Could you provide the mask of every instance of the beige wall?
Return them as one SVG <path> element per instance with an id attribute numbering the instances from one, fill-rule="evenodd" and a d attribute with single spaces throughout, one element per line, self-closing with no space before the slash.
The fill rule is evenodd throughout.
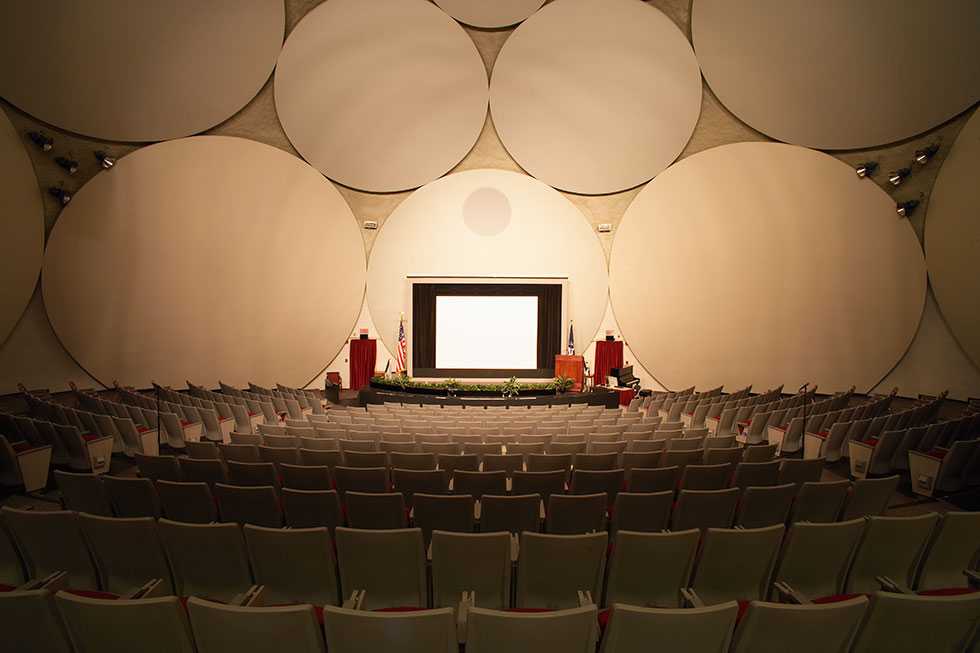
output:
<path id="1" fill-rule="evenodd" d="M 920 338 L 913 346 L 915 361 L 901 361 L 890 377 L 902 380 L 902 393 L 933 392 L 947 386 L 958 389 L 959 396 L 980 394 L 980 371 L 968 361 L 943 324 L 941 316 L 935 314 L 929 337 Z M 64 386 L 66 379 L 84 375 L 50 336 L 50 329 L 40 321 L 24 319 L 0 351 L 0 392 L 12 392 L 18 379 L 29 379 L 33 385 Z M 967 119 L 964 114 L 928 133 L 890 146 L 833 154 L 848 165 L 874 158 L 881 163 L 875 183 L 884 184 L 887 171 L 907 165 L 916 149 L 939 136 L 945 145 L 935 161 L 917 172 L 893 196 L 903 199 L 927 196 L 910 221 L 921 238 L 928 207 L 928 196 L 946 152 Z M 73 151 L 83 166 L 74 178 L 66 178 L 50 156 L 29 147 L 42 190 L 61 181 L 74 190 L 98 170 L 90 152 L 107 144 L 76 137 L 46 127 L 1 101 L 0 105 L 20 132 L 42 127 L 57 138 L 56 151 Z M 295 154 L 277 121 L 271 79 L 242 111 L 207 133 L 239 136 L 263 142 Z M 703 89 L 701 118 L 680 159 L 719 144 L 769 139 L 734 118 L 705 85 Z M 593 225 L 611 223 L 617 227 L 627 207 L 641 189 L 637 188 L 611 195 L 585 196 L 563 193 Z M 455 170 L 490 168 L 521 171 L 503 147 L 489 118 L 476 144 Z M 409 193 L 371 194 L 337 186 L 358 220 L 377 220 L 382 223 Z M 512 29 L 482 31 L 466 27 L 489 69 Z M 665 12 L 689 38 L 690 0 L 654 0 L 650 3 Z M 310 8 L 319 3 L 314 0 L 286 0 L 286 34 Z M 45 193 L 45 216 L 49 228 L 56 221 L 60 207 Z M 339 371 L 348 378 L 346 355 L 343 351 L 334 361 L 323 361 L 327 369 Z M 369 255 L 378 231 L 361 231 Z M 122 155 L 136 148 L 132 145 L 108 144 L 113 154 Z M 598 238 L 608 256 L 613 234 L 598 234 Z M 358 326 L 370 326 L 370 315 L 363 309 Z M 881 98 L 882 103 L 893 103 L 895 98 Z M 643 380 L 652 385 L 650 375 Z"/>

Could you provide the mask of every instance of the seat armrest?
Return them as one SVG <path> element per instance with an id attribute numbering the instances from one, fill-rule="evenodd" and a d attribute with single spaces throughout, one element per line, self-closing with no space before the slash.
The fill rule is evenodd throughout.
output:
<path id="1" fill-rule="evenodd" d="M 356 610 L 360 610 L 364 609 L 363 606 L 366 592 L 363 590 L 354 590 L 348 598 L 348 599 L 344 601 L 342 607 L 346 609 Z"/>
<path id="2" fill-rule="evenodd" d="M 976 588 L 980 588 L 980 572 L 973 570 L 968 569 L 963 571 L 964 574 L 967 578 L 970 586 Z"/>
<path id="3" fill-rule="evenodd" d="M 875 579 L 879 584 L 881 588 L 881 591 L 895 593 L 905 594 L 909 593 L 900 586 L 893 580 L 886 576 L 876 576 Z"/>
<path id="4" fill-rule="evenodd" d="M 468 613 L 470 608 L 475 606 L 475 591 L 463 591 L 457 611 L 456 618 L 457 640 L 459 644 L 465 644 L 466 640 Z"/>
<path id="5" fill-rule="evenodd" d="M 253 585 L 245 592 L 234 597 L 230 602 L 231 605 L 242 607 L 258 607 L 262 605 L 262 597 L 265 587 L 264 585 Z"/>
<path id="6" fill-rule="evenodd" d="M 121 599 L 137 599 L 150 598 L 156 595 L 162 588 L 162 579 L 157 578 L 150 580 L 143 585 L 132 590 L 119 597 Z"/>
<path id="7" fill-rule="evenodd" d="M 585 607 L 590 606 L 594 604 L 590 590 L 579 590 L 577 593 L 579 607 Z"/>
<path id="8" fill-rule="evenodd" d="M 681 593 L 684 605 L 684 607 L 695 608 L 700 608 L 705 606 L 702 600 L 692 588 L 681 588 Z"/>
<path id="9" fill-rule="evenodd" d="M 31 590 L 46 589 L 54 593 L 67 587 L 68 574 L 64 571 L 58 571 L 39 579 L 31 579 L 16 589 L 19 591 L 26 591 Z"/>
<path id="10" fill-rule="evenodd" d="M 787 583 L 781 581 L 777 581 L 773 585 L 779 595 L 780 602 L 803 605 L 813 603 L 808 597 L 795 589 Z"/>

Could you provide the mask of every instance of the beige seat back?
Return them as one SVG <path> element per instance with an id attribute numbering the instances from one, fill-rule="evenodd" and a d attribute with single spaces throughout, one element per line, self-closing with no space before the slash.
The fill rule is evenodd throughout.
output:
<path id="1" fill-rule="evenodd" d="M 167 519 L 159 519 L 158 528 L 173 574 L 177 594 L 181 596 L 197 596 L 227 602 L 248 589 L 253 584 L 244 542 L 240 527 L 236 524 L 195 524 L 175 522 Z"/>
<path id="2" fill-rule="evenodd" d="M 729 528 L 732 524 L 740 492 L 737 487 L 720 490 L 701 491 L 695 490 L 681 490 L 678 495 L 678 499 L 672 514 L 672 530 L 686 530 L 692 528 Z"/>
<path id="3" fill-rule="evenodd" d="M 250 486 L 242 487 L 217 483 L 214 487 L 215 496 L 218 502 L 220 515 L 223 522 L 236 522 L 240 524 L 249 523 L 273 528 L 282 526 L 283 520 L 280 502 L 275 487 L 271 486 Z"/>
<path id="4" fill-rule="evenodd" d="M 208 523 L 217 520 L 217 511 L 211 490 L 206 482 L 175 482 L 163 480 L 159 480 L 155 483 L 163 514 L 167 518 L 175 521 L 191 523 Z"/>
<path id="5" fill-rule="evenodd" d="M 454 495 L 437 495 L 417 493 L 414 496 L 414 504 L 413 520 L 414 524 L 422 529 L 425 543 L 427 547 L 434 530 L 439 530 L 466 533 L 472 533 L 474 521 L 474 500 L 472 496 L 460 494 Z"/>
<path id="6" fill-rule="evenodd" d="M 736 526 L 747 528 L 757 528 L 774 525 L 781 525 L 786 522 L 797 490 L 796 483 L 787 483 L 780 485 L 755 487 L 753 486 L 745 488 L 740 499 L 735 521 Z"/>
<path id="7" fill-rule="evenodd" d="M 118 517 L 152 517 L 156 518 L 161 516 L 160 504 L 156 489 L 152 481 L 146 478 L 128 478 L 105 475 L 102 479 L 105 490 L 109 498 L 113 513 Z"/>
<path id="8" fill-rule="evenodd" d="M 539 653 L 543 651 L 552 651 L 566 653 L 594 653 L 598 634 L 597 610 L 594 604 L 589 606 L 539 613 L 518 613 L 474 608 L 469 611 L 467 622 L 466 653 Z"/>
<path id="9" fill-rule="evenodd" d="M 954 596 L 921 596 L 881 592 L 876 592 L 872 598 L 868 617 L 858 635 L 851 653 L 872 653 L 906 651 L 962 652 L 971 650 L 970 644 L 977 636 L 977 617 L 980 613 L 980 592 Z"/>
<path id="10" fill-rule="evenodd" d="M 673 491 L 668 490 L 663 492 L 645 493 L 620 492 L 617 496 L 612 519 L 612 529 L 615 533 L 620 530 L 651 532 L 657 532 L 667 529 L 673 502 Z"/>
<path id="11" fill-rule="evenodd" d="M 878 576 L 886 576 L 907 591 L 912 587 L 916 571 L 939 518 L 936 512 L 910 517 L 890 517 L 876 516 L 867 518 L 869 521 L 857 550 L 845 587 L 846 593 L 870 593 L 879 589 Z"/>
<path id="12" fill-rule="evenodd" d="M 349 491 L 345 495 L 345 501 L 347 509 L 347 520 L 351 528 L 362 529 L 399 529 L 407 527 L 407 512 L 403 495 L 397 492 L 387 493 L 365 493 Z"/>
<path id="13" fill-rule="evenodd" d="M 824 523 L 836 521 L 847 496 L 850 486 L 849 481 L 843 480 L 839 481 L 813 482 L 804 482 L 798 492 L 791 513 L 791 521 L 804 521 Z"/>
<path id="14" fill-rule="evenodd" d="M 578 606 L 577 591 L 591 591 L 594 601 L 600 596 L 605 564 L 605 558 L 608 534 L 604 531 L 583 535 L 556 535 L 525 532 L 521 534 L 518 567 L 516 608 L 541 608 L 560 609 Z"/>
<path id="15" fill-rule="evenodd" d="M 288 651 L 292 653 L 325 653 L 324 643 L 313 607 L 308 604 L 273 607 L 242 607 L 222 604 L 193 597 L 187 602 L 187 609 L 199 653 L 223 653 L 230 650 L 239 653 L 257 653 L 267 651 Z"/>
<path id="16" fill-rule="evenodd" d="M 918 573 L 916 587 L 918 591 L 967 586 L 967 579 L 963 573 L 964 569 L 976 569 L 980 544 L 980 512 L 948 512 L 941 516 L 940 521 Z"/>
<path id="17" fill-rule="evenodd" d="M 28 576 L 32 579 L 41 579 L 61 570 L 67 573 L 66 587 L 74 589 L 98 590 L 99 585 L 97 574 L 91 559 L 88 547 L 83 537 L 78 514 L 70 511 L 38 511 L 18 510 L 5 505 L 2 509 L 3 519 L 13 536 L 23 557 Z"/>
<path id="18" fill-rule="evenodd" d="M 864 518 L 836 523 L 817 523 L 797 522 L 792 524 L 784 541 L 774 581 L 784 582 L 808 598 L 814 599 L 843 593 L 847 573 L 866 523 Z"/>
<path id="19" fill-rule="evenodd" d="M 688 587 L 700 537 L 698 528 L 685 531 L 646 533 L 619 530 L 615 535 L 604 605 L 611 606 L 615 603 L 624 603 L 639 606 L 674 608 L 681 606 L 681 588 Z M 657 564 L 650 564 L 655 559 Z"/>
<path id="20" fill-rule="evenodd" d="M 372 609 L 395 607 L 424 607 L 426 603 L 425 556 L 421 529 L 365 530 L 350 528 L 336 528 L 336 543 L 342 590 L 348 596 L 355 590 L 366 591 L 366 607 Z"/>
<path id="21" fill-rule="evenodd" d="M 53 595 L 46 590 L 0 592 L 0 633 L 2 633 L 2 646 L 5 651 L 39 653 L 71 653 L 75 650 L 70 643 L 68 634 L 61 616 L 56 608 Z"/>
<path id="22" fill-rule="evenodd" d="M 173 596 L 132 600 L 121 599 L 111 600 L 90 598 L 59 592 L 56 596 L 56 601 L 77 651 L 116 651 L 124 646 L 123 642 L 139 642 L 134 648 L 143 653 L 196 653 L 186 613 L 178 598 Z"/>
<path id="23" fill-rule="evenodd" d="M 454 612 L 452 608 L 403 612 L 374 612 L 325 606 L 323 628 L 330 653 L 361 653 L 391 651 L 402 653 L 458 653 Z"/>
<path id="24" fill-rule="evenodd" d="M 546 514 L 546 531 L 555 534 L 572 534 L 596 532 L 605 530 L 606 515 L 608 503 L 607 493 L 576 495 L 553 494 L 548 498 Z"/>
<path id="25" fill-rule="evenodd" d="M 81 528 L 91 548 L 103 591 L 123 595 L 154 579 L 162 579 L 161 592 L 171 595 L 175 590 L 166 556 L 158 534 L 156 520 L 150 517 L 128 518 L 112 518 L 84 514 L 80 516 Z"/>
<path id="26" fill-rule="evenodd" d="M 791 650 L 795 653 L 820 653 L 848 651 L 867 609 L 868 598 L 862 596 L 845 601 L 825 604 L 798 605 L 752 601 L 735 634 L 735 645 L 731 653 L 774 653 Z"/>
<path id="27" fill-rule="evenodd" d="M 249 524 L 242 527 L 253 572 L 255 583 L 264 586 L 263 602 L 267 605 L 294 603 L 310 603 L 316 605 L 339 605 L 341 601 L 339 584 L 336 573 L 330 534 L 327 528 L 282 529 L 261 527 Z"/>
<path id="28" fill-rule="evenodd" d="M 468 533 L 456 533 L 437 530 L 432 533 L 431 553 L 432 563 L 433 607 L 455 607 L 459 602 L 463 592 L 476 592 L 476 606 L 496 609 L 507 609 L 510 600 L 511 552 L 511 538 L 508 532 Z"/>
<path id="29" fill-rule="evenodd" d="M 343 517 L 337 492 L 333 490 L 300 490 L 284 488 L 281 493 L 286 523 L 291 528 L 327 527 L 331 532 L 338 526 L 343 524 Z"/>
<path id="30" fill-rule="evenodd" d="M 54 476 L 57 484 L 62 493 L 63 505 L 68 510 L 106 516 L 112 516 L 112 509 L 100 475 L 89 473 L 77 473 L 54 470 Z"/>
<path id="31" fill-rule="evenodd" d="M 705 535 L 701 553 L 692 587 L 706 604 L 710 605 L 732 600 L 760 600 L 766 597 L 784 530 L 782 525 L 753 529 L 708 529 Z"/>
<path id="32" fill-rule="evenodd" d="M 687 653 L 728 653 L 739 605 L 732 601 L 708 607 L 686 609 L 678 608 L 649 608 L 619 603 L 612 606 L 610 620 L 605 632 L 600 653 L 630 653 L 634 651 L 683 651 Z"/>
<path id="33" fill-rule="evenodd" d="M 480 518 L 480 530 L 485 533 L 501 531 L 508 531 L 518 534 L 526 530 L 534 532 L 538 532 L 540 528 L 540 510 L 541 502 L 539 494 L 499 495 L 486 494 L 482 498 L 480 504 L 481 511 Z"/>
<path id="34" fill-rule="evenodd" d="M 896 491 L 900 478 L 897 474 L 889 477 L 874 479 L 861 479 L 854 481 L 842 513 L 841 519 L 847 520 L 868 515 L 879 515 L 884 514 L 890 500 Z"/>

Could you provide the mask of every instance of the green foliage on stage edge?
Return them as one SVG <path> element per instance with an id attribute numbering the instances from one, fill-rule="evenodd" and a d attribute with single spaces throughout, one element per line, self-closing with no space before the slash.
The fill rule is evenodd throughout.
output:
<path id="1" fill-rule="evenodd" d="M 548 384 L 549 389 L 554 389 L 559 394 L 565 393 L 573 387 L 575 382 L 571 377 L 560 375 Z"/>
<path id="2" fill-rule="evenodd" d="M 394 385 L 404 389 L 419 388 L 450 391 L 454 392 L 467 391 L 499 392 L 507 396 L 515 396 L 520 390 L 557 390 L 556 383 L 561 377 L 546 383 L 521 383 L 514 377 L 503 383 L 480 384 L 476 383 L 462 383 L 454 378 L 439 382 L 423 382 L 414 380 L 410 377 L 402 375 L 394 375 L 393 377 L 375 376 L 371 381 L 385 385 Z M 506 395 L 509 390 L 514 395 Z M 570 381 L 567 387 L 571 387 Z"/>

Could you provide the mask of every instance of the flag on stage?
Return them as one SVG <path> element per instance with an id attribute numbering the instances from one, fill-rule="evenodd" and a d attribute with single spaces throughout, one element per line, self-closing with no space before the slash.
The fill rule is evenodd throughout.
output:
<path id="1" fill-rule="evenodd" d="M 574 335 L 573 330 L 573 325 L 570 321 L 569 328 L 568 340 L 567 351 L 567 355 L 575 355 Z"/>
<path id="2" fill-rule="evenodd" d="M 403 315 L 400 319 L 396 357 L 396 374 L 403 374 L 407 369 L 407 340 L 405 335 Z"/>

